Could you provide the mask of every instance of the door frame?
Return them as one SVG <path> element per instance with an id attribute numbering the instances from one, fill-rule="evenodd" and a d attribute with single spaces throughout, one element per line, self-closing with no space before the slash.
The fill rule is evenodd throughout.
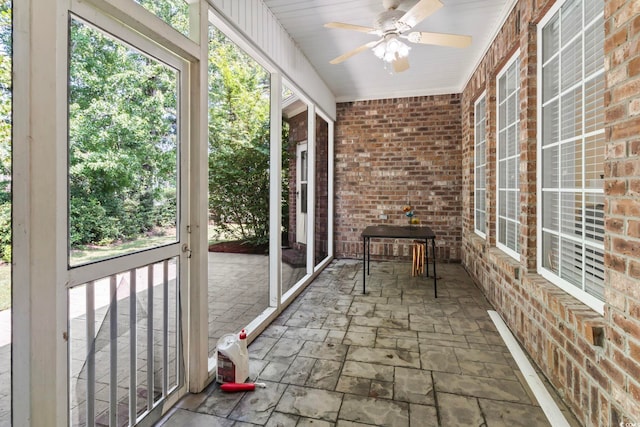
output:
<path id="1" fill-rule="evenodd" d="M 179 295 L 187 295 L 188 290 L 189 224 L 189 149 L 190 107 L 189 103 L 190 73 L 190 64 L 178 55 L 151 42 L 123 24 L 104 15 L 87 5 L 73 1 L 70 12 L 77 19 L 95 27 L 119 43 L 127 44 L 141 53 L 176 71 L 177 83 L 178 131 L 177 135 L 176 170 L 177 201 L 176 238 L 174 242 L 138 252 L 128 253 L 113 258 L 68 268 L 65 291 L 68 299 L 68 292 L 73 286 L 86 283 L 93 287 L 92 281 L 117 274 L 124 271 L 130 271 L 169 259 L 177 259 L 176 271 L 177 291 L 173 304 L 182 304 L 186 299 Z M 177 326 L 175 363 L 176 375 L 176 388 L 167 391 L 167 371 L 169 365 L 166 346 L 163 357 L 163 379 L 162 391 L 167 394 L 158 402 L 153 404 L 140 423 L 144 423 L 159 419 L 163 412 L 186 393 L 185 358 L 183 331 L 187 330 L 186 324 L 181 315 L 186 307 L 176 306 L 170 309 L 166 300 L 161 311 L 164 319 L 163 334 L 167 333 L 169 310 L 175 310 Z M 72 357 L 67 348 L 68 367 Z M 137 348 L 129 349 L 130 354 L 137 354 Z M 112 301 L 114 297 L 114 284 L 112 284 Z M 168 299 L 167 288 L 163 299 Z M 70 391 L 70 384 L 67 384 L 67 395 Z M 72 372 L 67 372 L 68 381 Z M 137 416 L 135 421 L 129 421 L 137 425 Z M 165 272 L 165 282 L 169 278 Z M 170 282 L 166 282 L 164 287 L 168 287 Z M 111 361 L 112 368 L 116 365 Z M 66 202 L 69 196 L 67 191 Z M 117 377 L 112 376 L 112 381 Z"/>

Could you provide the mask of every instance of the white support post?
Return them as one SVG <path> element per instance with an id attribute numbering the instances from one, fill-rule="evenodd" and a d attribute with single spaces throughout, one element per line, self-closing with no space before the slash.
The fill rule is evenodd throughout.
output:
<path id="1" fill-rule="evenodd" d="M 68 418 L 67 407 L 68 396 L 67 347 L 67 316 L 65 279 L 66 263 L 66 129 L 67 5 L 64 1 L 38 0 L 25 0 L 14 3 L 14 135 L 13 215 L 14 221 L 14 258 L 13 283 L 20 283 L 14 289 L 13 311 L 14 317 L 12 370 L 14 411 L 12 426 L 66 426 Z"/>
<path id="2" fill-rule="evenodd" d="M 30 287 L 31 279 L 31 271 L 29 263 L 31 223 L 28 194 L 31 183 L 30 166 L 30 146 L 28 142 L 30 137 L 29 102 L 31 98 L 31 81 L 30 76 L 31 62 L 30 53 L 32 0 L 24 0 L 13 4 L 13 111 L 12 129 L 13 133 L 12 159 L 13 163 L 12 190 L 13 259 L 12 272 L 12 282 L 20 281 L 21 285 L 12 288 L 12 348 L 13 356 L 11 360 L 12 388 L 12 426 L 31 426 L 31 402 L 29 398 L 31 378 L 30 360 L 31 348 L 30 332 L 31 328 Z"/>
<path id="3" fill-rule="evenodd" d="M 190 189 L 190 219 L 189 246 L 192 252 L 189 269 L 189 284 L 186 308 L 183 313 L 184 325 L 189 325 L 183 330 L 187 384 L 189 392 L 196 393 L 201 391 L 206 387 L 208 380 L 208 254 L 208 94 L 207 90 L 208 72 L 208 7 L 206 2 L 190 2 L 191 39 L 199 43 L 201 61 L 192 63 L 190 75 L 190 94 L 191 98 L 190 113 L 191 127 L 190 150 Z"/>
<path id="4" fill-rule="evenodd" d="M 279 307 L 281 300 L 282 285 L 281 280 L 281 224 L 282 220 L 281 199 L 282 185 L 281 181 L 282 167 L 282 80 L 279 73 L 271 72 L 271 110 L 270 119 L 271 123 L 270 146 L 270 208 L 269 219 L 270 223 L 269 256 L 269 297 L 271 307 Z"/>
<path id="5" fill-rule="evenodd" d="M 316 195 L 316 140 L 316 119 L 315 106 L 313 103 L 309 103 L 307 115 L 307 124 L 308 122 L 307 137 L 308 144 L 307 149 L 308 173 L 307 186 L 308 184 L 307 211 L 307 274 L 312 275 L 315 267 L 315 217 Z"/>

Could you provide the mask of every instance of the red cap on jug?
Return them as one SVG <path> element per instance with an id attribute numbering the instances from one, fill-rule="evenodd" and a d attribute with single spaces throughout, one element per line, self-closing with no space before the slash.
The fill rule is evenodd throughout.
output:
<path id="1" fill-rule="evenodd" d="M 247 335 L 245 329 L 242 329 L 239 335 L 239 339 L 243 340 L 247 338 Z"/>

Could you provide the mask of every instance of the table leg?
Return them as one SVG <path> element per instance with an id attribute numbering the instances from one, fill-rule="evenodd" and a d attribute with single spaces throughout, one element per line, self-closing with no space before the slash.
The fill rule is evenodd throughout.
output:
<path id="1" fill-rule="evenodd" d="M 435 247 L 435 239 L 436 238 L 432 239 L 432 248 L 433 266 L 434 286 L 434 290 L 435 298 L 437 298 L 437 281 L 436 266 Z"/>
<path id="2" fill-rule="evenodd" d="M 370 238 L 368 238 L 367 241 L 367 274 L 370 274 L 370 251 L 371 253 L 370 246 Z"/>
<path id="3" fill-rule="evenodd" d="M 365 294 L 366 288 L 366 241 L 366 237 L 363 237 L 363 294 Z"/>

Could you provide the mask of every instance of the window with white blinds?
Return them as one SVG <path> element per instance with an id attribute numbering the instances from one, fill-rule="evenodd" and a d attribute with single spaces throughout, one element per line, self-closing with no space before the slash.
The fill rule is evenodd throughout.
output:
<path id="1" fill-rule="evenodd" d="M 604 136 L 604 2 L 600 0 L 564 0 L 555 5 L 538 27 L 539 53 L 539 73 L 538 168 L 539 204 L 538 269 L 543 276 L 599 312 L 603 311 L 604 276 L 603 257 L 604 225 L 603 212 L 604 202 L 603 185 L 605 141 Z"/>
<path id="2" fill-rule="evenodd" d="M 485 239 L 486 235 L 486 139 L 486 98 L 484 94 L 475 102 L 474 121 L 474 144 L 475 152 L 474 197 L 474 228 L 476 233 Z"/>
<path id="3" fill-rule="evenodd" d="M 519 143 L 519 123 L 520 119 L 519 98 L 520 81 L 519 76 L 519 53 L 516 53 L 498 75 L 497 90 L 497 133 L 498 137 L 497 154 L 497 246 L 519 261 L 519 234 L 520 230 L 519 217 L 520 196 L 519 183 L 519 160 L 520 156 Z"/>

